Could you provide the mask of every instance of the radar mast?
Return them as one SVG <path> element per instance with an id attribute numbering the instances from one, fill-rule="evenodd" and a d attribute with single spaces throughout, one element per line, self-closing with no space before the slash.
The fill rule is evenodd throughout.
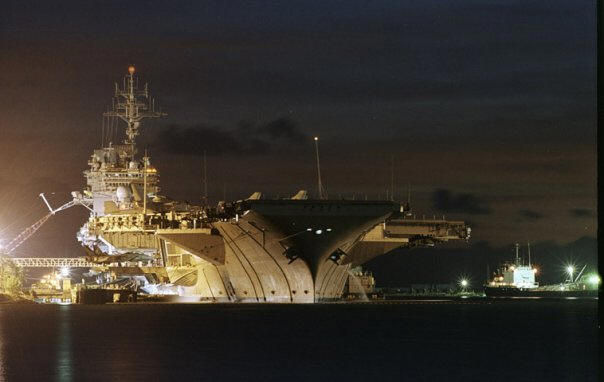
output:
<path id="1" fill-rule="evenodd" d="M 155 111 L 154 100 L 149 97 L 148 85 L 146 82 L 143 89 L 139 89 L 138 84 L 138 77 L 133 76 L 136 70 L 134 66 L 128 67 L 128 75 L 124 76 L 122 89 L 115 82 L 115 92 L 113 106 L 112 110 L 102 114 L 105 116 L 114 117 L 118 117 L 127 123 L 125 144 L 131 146 L 132 152 L 131 154 L 133 158 L 135 154 L 135 138 L 139 133 L 139 129 L 141 122 L 144 118 L 157 118 L 168 115 L 160 111 Z"/>

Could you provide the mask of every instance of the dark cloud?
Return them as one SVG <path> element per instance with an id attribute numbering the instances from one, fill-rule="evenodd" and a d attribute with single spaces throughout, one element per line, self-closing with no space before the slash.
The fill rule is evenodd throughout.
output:
<path id="1" fill-rule="evenodd" d="M 595 215 L 593 211 L 589 209 L 581 208 L 577 208 L 569 210 L 571 216 L 576 218 L 595 217 Z"/>
<path id="2" fill-rule="evenodd" d="M 528 209 L 523 209 L 518 212 L 521 217 L 526 220 L 537 220 L 541 219 L 545 216 L 544 215 L 538 212 Z"/>
<path id="3" fill-rule="evenodd" d="M 275 139 L 282 139 L 287 141 L 293 143 L 306 138 L 306 135 L 300 132 L 297 125 L 289 118 L 280 118 L 270 122 L 263 126 L 258 127 L 256 130 L 259 133 L 265 135 L 270 138 Z"/>
<path id="4" fill-rule="evenodd" d="M 568 141 L 568 133 L 584 140 L 593 138 L 595 101 L 594 11 L 589 5 L 558 0 L 544 3 L 514 0 L 494 3 L 472 2 L 348 2 L 345 8 L 338 1 L 311 5 L 306 2 L 288 2 L 286 6 L 268 2 L 262 5 L 236 1 L 218 6 L 194 3 L 171 7 L 156 1 L 143 15 L 136 6 L 122 3 L 100 5 L 74 1 L 62 7 L 30 5 L 8 1 L 7 11 L 0 15 L 0 25 L 5 26 L 8 66 L 0 70 L 0 83 L 22 88 L 35 88 L 51 79 L 64 86 L 66 70 L 73 89 L 93 77 L 104 87 L 110 68 L 123 70 L 124 60 L 141 64 L 141 71 L 154 81 L 152 89 L 169 89 L 172 99 L 165 99 L 161 104 L 173 117 L 188 114 L 193 100 L 204 106 L 208 120 L 224 122 L 233 115 L 249 117 L 265 107 L 297 110 L 300 122 L 309 117 L 299 111 L 312 109 L 319 134 L 335 125 L 324 114 L 337 113 L 337 120 L 355 135 L 382 133 L 390 126 L 406 125 L 406 139 L 422 138 L 429 131 L 464 140 L 480 138 L 545 139 Z M 380 115 L 379 122 L 366 129 L 366 114 Z M 58 85 L 53 94 L 69 93 Z M 68 9 L 72 23 L 62 22 Z M 136 50 L 124 35 L 136 39 Z M 132 14 L 138 15 L 136 26 L 130 22 Z M 70 57 L 63 63 L 52 56 Z M 23 74 L 23 60 L 28 60 L 27 71 Z M 44 67 L 36 77 L 29 72 Z M 65 106 L 71 112 L 73 103 L 65 101 Z M 108 15 L 120 14 L 107 23 Z M 96 55 L 95 66 L 87 59 Z M 196 115 L 186 121 L 201 120 Z M 15 97 L 25 92 L 19 88 Z"/>
<path id="5" fill-rule="evenodd" d="M 188 127 L 173 125 L 166 128 L 160 132 L 155 144 L 158 149 L 171 154 L 200 154 L 205 150 L 208 155 L 238 154 L 251 155 L 262 155 L 270 152 L 277 148 L 281 148 L 286 145 L 298 145 L 307 137 L 300 130 L 297 124 L 289 118 L 280 118 L 264 124 L 258 125 L 243 120 L 235 129 L 226 129 L 218 127 L 203 125 Z"/>
<path id="6" fill-rule="evenodd" d="M 445 189 L 437 189 L 432 196 L 433 207 L 438 210 L 443 212 L 452 213 L 481 214 L 489 214 L 491 211 L 489 206 L 480 198 L 470 193 L 460 193 L 456 194 L 449 190 Z"/>

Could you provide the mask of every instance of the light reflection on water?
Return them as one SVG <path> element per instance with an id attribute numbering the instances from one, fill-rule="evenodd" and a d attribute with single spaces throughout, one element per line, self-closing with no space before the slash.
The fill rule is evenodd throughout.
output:
<path id="1" fill-rule="evenodd" d="M 4 381 L 5 379 L 4 364 L 4 358 L 3 354 L 4 350 L 3 337 L 2 332 L 3 334 L 3 329 L 2 325 L 4 317 L 3 316 L 3 312 L 1 308 L 0 309 L 0 381 Z"/>
<path id="2" fill-rule="evenodd" d="M 57 331 L 57 350 L 56 373 L 57 381 L 64 382 L 68 382 L 72 381 L 73 374 L 72 365 L 72 340 L 71 342 L 72 335 L 71 331 L 72 321 L 72 316 L 69 311 L 70 307 L 69 305 L 59 305 L 59 327 Z"/>

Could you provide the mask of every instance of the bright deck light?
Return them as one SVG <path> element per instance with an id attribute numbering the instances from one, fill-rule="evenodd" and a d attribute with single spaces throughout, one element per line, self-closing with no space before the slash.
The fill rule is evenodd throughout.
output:
<path id="1" fill-rule="evenodd" d="M 588 280 L 590 284 L 597 285 L 600 283 L 600 277 L 597 275 L 591 275 Z"/>
<path id="2" fill-rule="evenodd" d="M 69 276 L 70 272 L 70 271 L 69 267 L 62 267 L 60 271 L 61 276 L 64 277 L 65 277 Z"/>
<path id="3" fill-rule="evenodd" d="M 469 283 L 468 282 L 466 279 L 462 279 L 460 282 L 460 285 L 463 287 L 467 287 Z"/>

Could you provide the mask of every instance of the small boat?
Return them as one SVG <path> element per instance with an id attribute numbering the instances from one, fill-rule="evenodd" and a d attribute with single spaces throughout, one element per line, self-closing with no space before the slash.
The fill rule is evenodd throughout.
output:
<path id="1" fill-rule="evenodd" d="M 565 298 L 569 297 L 576 298 L 584 297 L 597 298 L 599 289 L 600 278 L 597 274 L 589 275 L 582 275 L 586 267 L 585 265 L 575 279 L 572 277 L 573 273 L 571 268 L 569 278 L 564 282 L 559 284 L 545 285 L 541 286 L 535 280 L 535 276 L 537 269 L 532 266 L 530 260 L 530 244 L 528 248 L 528 264 L 524 264 L 519 255 L 519 244 L 516 242 L 516 257 L 514 262 L 505 262 L 495 273 L 492 279 L 485 284 L 484 289 L 486 297 L 516 297 L 539 298 Z"/>

